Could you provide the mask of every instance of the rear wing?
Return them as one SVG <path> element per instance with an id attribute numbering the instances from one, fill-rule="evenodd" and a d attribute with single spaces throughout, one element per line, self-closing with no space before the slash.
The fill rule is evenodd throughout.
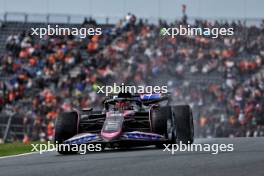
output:
<path id="1" fill-rule="evenodd" d="M 166 101 L 170 102 L 171 93 L 164 93 L 166 94 L 160 93 L 150 93 L 146 94 L 129 94 L 127 97 L 122 95 L 122 97 L 121 98 L 134 100 L 136 101 L 140 101 L 143 103 L 141 104 L 148 105 L 158 103 L 164 101 L 168 100 Z M 108 102 L 106 101 L 114 99 L 118 99 L 120 98 L 120 94 L 111 94 L 105 98 L 104 102 Z"/>
<path id="2" fill-rule="evenodd" d="M 170 96 L 171 98 L 170 94 L 171 95 L 170 93 L 163 94 L 159 94 L 153 93 L 155 94 L 144 94 L 140 95 L 140 98 L 143 104 L 146 105 L 155 104 L 161 102 L 166 101 L 170 102 Z"/>

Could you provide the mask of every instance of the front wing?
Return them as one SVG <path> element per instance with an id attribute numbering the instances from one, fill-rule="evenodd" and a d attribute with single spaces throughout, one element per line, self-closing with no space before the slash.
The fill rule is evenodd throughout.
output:
<path id="1" fill-rule="evenodd" d="M 137 141 L 152 142 L 159 142 L 166 141 L 166 138 L 163 136 L 158 134 L 152 133 L 141 132 L 137 131 L 132 131 L 134 132 L 123 132 L 118 138 L 111 140 L 104 139 L 100 134 L 85 133 L 81 133 L 74 136 L 64 141 L 65 144 L 76 144 L 95 143 L 109 143 L 125 141 L 131 141 L 139 142 Z"/>

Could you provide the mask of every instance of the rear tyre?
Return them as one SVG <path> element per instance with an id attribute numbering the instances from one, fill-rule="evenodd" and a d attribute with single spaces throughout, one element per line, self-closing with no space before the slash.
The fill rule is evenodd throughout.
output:
<path id="1" fill-rule="evenodd" d="M 72 111 L 74 112 L 64 112 L 59 115 L 56 122 L 55 129 L 55 143 L 61 144 L 66 140 L 72 137 L 77 134 L 78 126 L 78 116 L 77 112 L 76 112 Z M 71 145 L 69 150 L 64 150 L 63 151 L 64 147 L 58 147 L 58 153 L 63 154 L 74 154 L 78 152 L 78 151 L 75 150 L 74 151 L 72 146 Z"/>
<path id="2" fill-rule="evenodd" d="M 175 132 L 177 134 L 174 134 L 176 143 L 182 142 L 184 144 L 192 144 L 194 140 L 194 131 L 193 118 L 191 109 L 189 105 L 178 105 L 180 106 L 175 106 L 171 109 L 173 109 L 174 118 Z"/>

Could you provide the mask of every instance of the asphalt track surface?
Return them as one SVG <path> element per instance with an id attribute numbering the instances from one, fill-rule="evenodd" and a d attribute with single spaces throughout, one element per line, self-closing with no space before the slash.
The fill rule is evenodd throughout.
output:
<path id="1" fill-rule="evenodd" d="M 76 175 L 81 176 L 264 176 L 264 138 L 238 138 L 230 139 L 221 138 L 217 139 L 197 139 L 195 143 L 215 143 L 234 144 L 234 152 L 222 152 L 216 155 L 206 152 L 176 152 L 173 156 L 171 153 L 149 147 L 145 148 L 140 148 L 129 150 L 113 150 L 102 152 L 98 152 L 88 153 L 84 155 L 69 155 L 65 156 L 59 155 L 55 152 L 48 152 L 41 155 L 36 153 L 24 156 L 20 156 L 0 159 L 0 175 L 3 176 L 51 176 L 55 175 L 62 176 L 72 176 Z"/>

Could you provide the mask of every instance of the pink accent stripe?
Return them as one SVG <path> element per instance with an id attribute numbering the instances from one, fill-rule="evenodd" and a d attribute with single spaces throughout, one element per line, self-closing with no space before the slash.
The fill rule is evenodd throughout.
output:
<path id="1" fill-rule="evenodd" d="M 121 132 L 121 130 L 117 130 L 119 131 L 108 133 L 109 132 L 105 132 L 101 131 L 101 136 L 107 139 L 111 139 L 118 136 Z"/>

